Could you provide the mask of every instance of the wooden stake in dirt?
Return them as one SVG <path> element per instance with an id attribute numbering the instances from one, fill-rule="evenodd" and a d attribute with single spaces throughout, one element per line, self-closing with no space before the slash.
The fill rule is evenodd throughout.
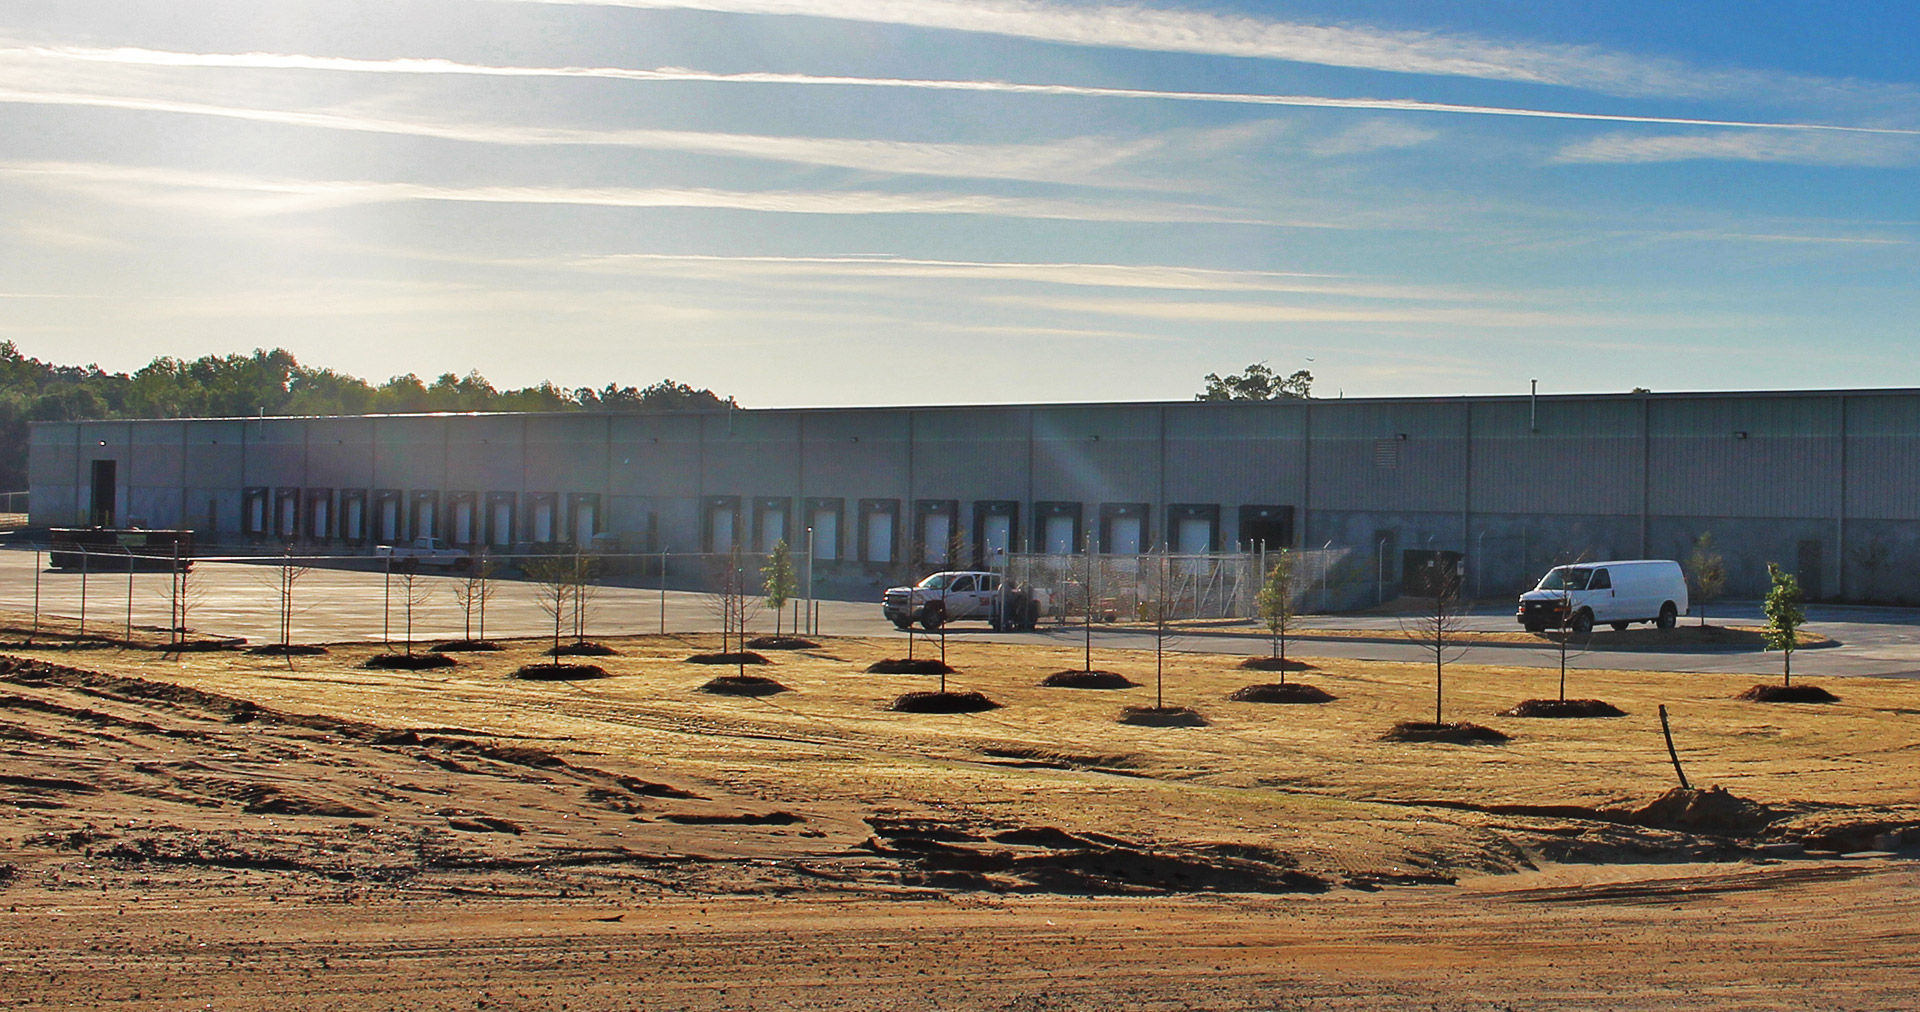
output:
<path id="1" fill-rule="evenodd" d="M 1672 737 L 1666 707 L 1662 703 L 1658 708 L 1663 734 L 1671 760 L 1683 790 L 1691 790 L 1690 786 L 1679 761 Z"/>

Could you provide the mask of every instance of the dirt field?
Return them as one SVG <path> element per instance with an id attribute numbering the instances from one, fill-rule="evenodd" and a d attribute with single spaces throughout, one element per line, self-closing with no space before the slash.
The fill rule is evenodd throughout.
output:
<path id="1" fill-rule="evenodd" d="M 1731 699 L 1752 677 L 1575 671 L 1568 694 L 1606 699 L 1627 717 L 1549 721 L 1496 716 L 1520 700 L 1555 694 L 1554 675 L 1526 669 L 1449 668 L 1446 714 L 1506 731 L 1507 745 L 1402 744 L 1379 740 L 1396 721 L 1432 718 L 1432 669 L 1344 660 L 1292 675 L 1336 697 L 1318 706 L 1227 702 L 1228 692 L 1277 675 L 1236 669 L 1234 657 L 1171 655 L 1166 701 L 1198 709 L 1205 727 L 1140 727 L 1115 722 L 1123 706 L 1153 702 L 1153 656 L 1096 652 L 1094 664 L 1143 684 L 1128 690 L 1040 688 L 1041 677 L 1081 663 L 1077 651 L 955 644 L 950 689 L 983 691 L 1002 708 L 953 716 L 888 712 L 886 703 L 937 678 L 863 673 L 901 643 L 834 639 L 748 669 L 791 690 L 763 697 L 706 695 L 700 685 L 732 670 L 683 662 L 716 642 L 673 637 L 613 641 L 605 679 L 543 683 L 510 678 L 543 644 L 457 656 L 458 666 L 423 672 L 365 670 L 365 646 L 302 658 L 90 648 L 12 649 L 0 668 L 0 962 L 0 1007 L 259 1008 L 1444 1008 L 1906 1008 L 1920 969 L 1912 913 L 1920 896 L 1914 856 L 1841 856 L 1920 840 L 1920 686 L 1902 681 L 1822 679 L 1840 703 L 1772 706 Z M 1666 703 L 1688 776 L 1754 803 L 1704 799 L 1687 811 L 1648 806 L 1676 783 L 1654 712 Z"/>

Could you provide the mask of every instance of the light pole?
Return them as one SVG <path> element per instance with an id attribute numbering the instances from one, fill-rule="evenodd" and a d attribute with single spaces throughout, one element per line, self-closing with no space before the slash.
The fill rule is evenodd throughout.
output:
<path id="1" fill-rule="evenodd" d="M 815 528 L 810 525 L 806 528 L 807 544 L 807 558 L 806 611 L 807 619 L 805 635 L 817 635 L 817 617 L 815 613 L 814 592 Z"/>

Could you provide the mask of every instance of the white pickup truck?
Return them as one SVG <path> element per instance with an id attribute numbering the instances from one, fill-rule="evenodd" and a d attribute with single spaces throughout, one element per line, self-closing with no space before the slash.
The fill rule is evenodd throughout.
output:
<path id="1" fill-rule="evenodd" d="M 1041 615 L 1051 610 L 1048 592 L 1030 590 L 1004 582 L 1001 574 L 982 571 L 952 571 L 932 574 L 913 587 L 894 587 L 884 592 L 883 615 L 904 631 L 917 621 L 924 629 L 933 630 L 950 621 L 965 619 L 982 619 L 999 631 L 1031 630 Z"/>
<path id="2" fill-rule="evenodd" d="M 470 553 L 454 546 L 439 538 L 421 537 L 401 546 L 377 545 L 374 552 L 376 558 L 390 558 L 396 565 L 405 564 L 441 567 L 456 570 L 465 570 L 471 566 L 472 560 Z"/>

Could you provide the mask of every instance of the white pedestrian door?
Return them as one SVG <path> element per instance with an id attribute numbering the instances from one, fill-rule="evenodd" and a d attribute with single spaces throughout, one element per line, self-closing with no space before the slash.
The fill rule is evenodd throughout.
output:
<path id="1" fill-rule="evenodd" d="M 866 551 L 865 555 L 866 561 L 876 563 L 890 563 L 893 537 L 893 515 L 889 513 L 877 512 L 868 515 Z"/>
<path id="2" fill-rule="evenodd" d="M 1115 516 L 1109 522 L 1109 553 L 1117 555 L 1135 555 L 1140 553 L 1142 536 L 1141 526 L 1141 518 L 1137 516 Z"/>
<path id="3" fill-rule="evenodd" d="M 1011 516 L 1004 514 L 990 514 L 985 517 L 982 524 L 982 550 L 990 568 L 1003 568 L 1007 562 L 1005 557 L 1011 550 Z"/>
<path id="4" fill-rule="evenodd" d="M 1073 517 L 1064 515 L 1053 515 L 1045 518 L 1043 542 L 1045 552 L 1056 554 L 1069 554 L 1075 550 L 1074 537 L 1074 529 L 1075 525 Z"/>
<path id="5" fill-rule="evenodd" d="M 813 552 L 814 558 L 824 561 L 837 560 L 838 535 L 837 526 L 839 516 L 837 511 L 828 509 L 814 511 L 812 524 Z"/>
<path id="6" fill-rule="evenodd" d="M 714 507 L 710 512 L 711 542 L 711 551 L 715 553 L 730 553 L 734 547 L 733 510 L 728 507 Z"/>
<path id="7" fill-rule="evenodd" d="M 951 515 L 944 513 L 932 513 L 925 516 L 925 543 L 923 549 L 923 561 L 928 564 L 943 565 L 948 562 L 949 548 L 951 533 Z"/>

